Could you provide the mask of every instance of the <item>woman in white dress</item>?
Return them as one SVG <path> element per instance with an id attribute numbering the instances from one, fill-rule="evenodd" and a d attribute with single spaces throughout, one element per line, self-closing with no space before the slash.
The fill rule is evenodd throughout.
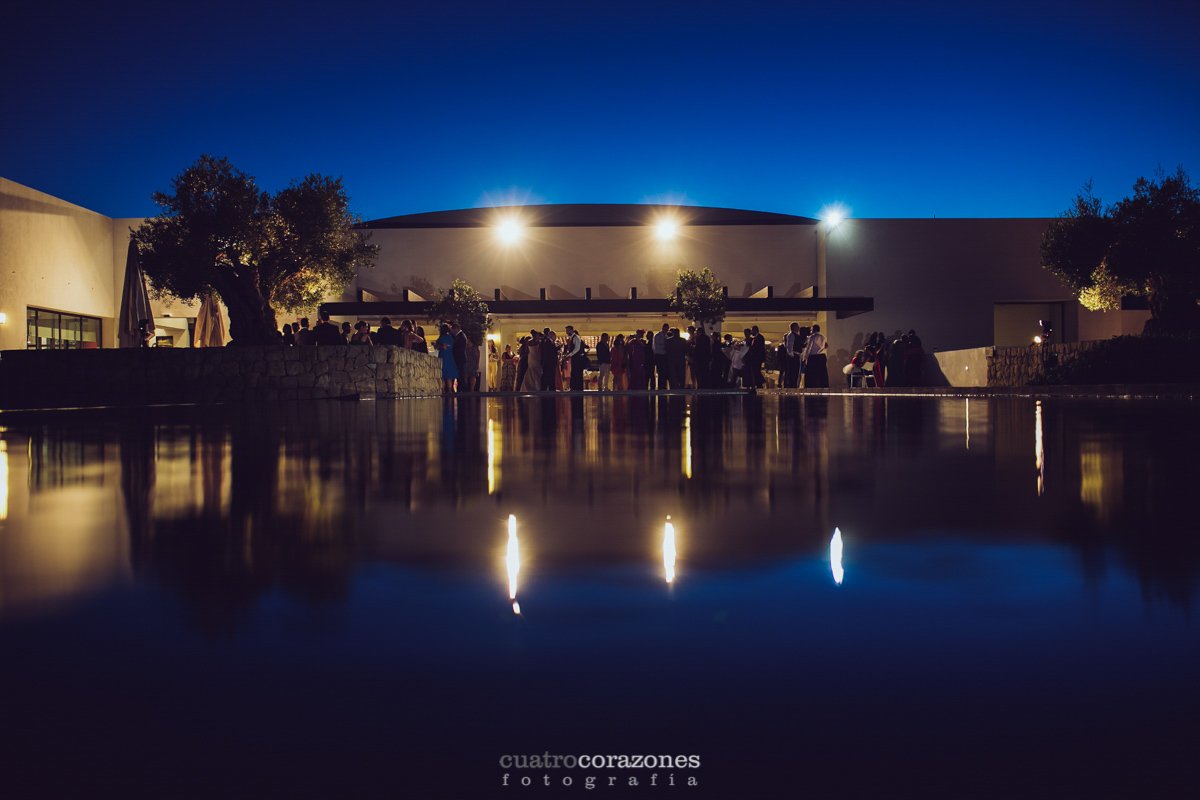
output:
<path id="1" fill-rule="evenodd" d="M 542 371 L 540 354 L 540 345 L 541 337 L 539 336 L 532 341 L 527 349 L 527 367 L 519 391 L 530 391 L 535 392 L 540 391 Z"/>

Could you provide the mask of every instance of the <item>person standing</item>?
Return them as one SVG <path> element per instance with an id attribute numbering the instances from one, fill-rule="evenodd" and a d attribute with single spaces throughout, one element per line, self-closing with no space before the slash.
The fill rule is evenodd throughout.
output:
<path id="1" fill-rule="evenodd" d="M 503 352 L 500 357 L 500 366 L 499 391 L 506 392 L 510 392 L 515 391 L 518 385 L 516 378 L 518 370 L 517 364 L 510 344 L 506 344 Z"/>
<path id="2" fill-rule="evenodd" d="M 537 348 L 537 331 L 531 330 L 530 335 L 519 340 L 519 345 L 517 354 L 518 362 L 515 384 L 516 390 L 520 391 L 524 385 L 524 379 L 533 358 L 540 357 Z"/>
<path id="3" fill-rule="evenodd" d="M 726 381 L 730 366 L 729 357 L 722 345 L 721 337 L 719 332 L 713 331 L 710 340 L 710 367 L 709 388 L 722 389 L 726 387 Z"/>
<path id="4" fill-rule="evenodd" d="M 625 346 L 625 352 L 628 376 L 628 388 L 635 390 L 644 390 L 646 386 L 645 365 L 645 341 L 643 337 L 644 331 L 639 330 L 629 338 Z"/>
<path id="5" fill-rule="evenodd" d="M 669 369 L 667 343 L 670 327 L 667 323 L 663 323 L 660 331 L 653 336 L 652 343 L 652 350 L 655 373 L 653 377 L 655 379 L 653 388 L 664 389 L 669 386 Z"/>
<path id="6" fill-rule="evenodd" d="M 522 359 L 527 363 L 527 367 L 522 378 L 518 383 L 518 391 L 540 391 L 542 387 L 542 371 L 541 351 L 542 335 L 535 331 L 531 331 L 531 336 L 525 343 L 528 350 L 527 355 Z"/>
<path id="7" fill-rule="evenodd" d="M 571 391 L 584 391 L 584 372 L 588 364 L 588 358 L 586 354 L 584 342 L 572 325 L 566 326 L 567 339 L 565 349 L 565 359 L 570 362 L 570 382 L 569 387 Z"/>
<path id="8" fill-rule="evenodd" d="M 747 352 L 744 366 L 750 387 L 756 390 L 762 388 L 764 383 L 763 372 L 762 372 L 766 357 L 765 340 L 756 325 L 746 332 L 747 336 Z"/>
<path id="9" fill-rule="evenodd" d="M 465 380 L 465 391 L 479 392 L 480 376 L 481 346 L 463 333 L 466 341 L 465 352 L 466 375 Z"/>
<path id="10" fill-rule="evenodd" d="M 684 388 L 684 382 L 686 370 L 686 358 L 687 346 L 685 341 L 681 336 L 678 328 L 671 328 L 668 333 L 667 344 L 668 385 L 671 390 L 678 390 Z M 663 388 L 660 382 L 660 389 Z"/>
<path id="11" fill-rule="evenodd" d="M 804 371 L 804 388 L 829 388 L 829 379 L 827 365 L 827 341 L 825 336 L 821 333 L 819 324 L 815 324 L 803 351 Z"/>
<path id="12" fill-rule="evenodd" d="M 344 345 L 347 343 L 345 338 L 339 330 L 338 327 L 331 322 L 327 311 L 319 311 L 319 321 L 313 332 L 313 340 L 315 344 L 319 346 L 338 345 Z"/>
<path id="13" fill-rule="evenodd" d="M 467 353 L 468 341 L 465 333 L 456 320 L 450 323 L 450 332 L 453 338 L 452 349 L 452 357 L 456 366 L 459 390 L 463 390 L 465 383 L 470 380 L 467 371 Z"/>
<path id="14" fill-rule="evenodd" d="M 313 334 L 309 327 L 310 323 L 308 317 L 303 317 L 299 322 L 298 329 L 295 334 L 296 342 L 296 346 L 310 346 L 316 344 Z"/>
<path id="15" fill-rule="evenodd" d="M 555 333 L 550 328 L 544 328 L 540 346 L 541 377 L 540 386 L 541 391 L 554 391 L 559 387 L 561 380 L 561 374 L 559 367 Z M 558 378 L 556 383 L 556 374 Z"/>
<path id="16" fill-rule="evenodd" d="M 609 336 L 608 332 L 603 332 L 597 344 L 596 355 L 599 373 L 598 384 L 598 391 L 612 391 L 611 381 L 612 371 L 612 349 L 609 343 Z"/>
<path id="17" fill-rule="evenodd" d="M 387 346 L 399 344 L 399 333 L 391 324 L 390 318 L 384 316 L 380 321 L 378 328 L 372 338 L 375 344 Z"/>
<path id="18" fill-rule="evenodd" d="M 444 323 L 441 326 L 441 334 L 435 343 L 441 361 L 442 369 L 443 395 L 447 396 L 453 394 L 455 390 L 455 383 L 459 376 L 454 356 L 454 346 L 455 338 L 452 334 L 450 326 Z"/>
<path id="19" fill-rule="evenodd" d="M 654 331 L 647 330 L 646 333 L 646 349 L 643 350 L 646 355 L 646 383 L 642 386 L 638 386 L 638 390 L 643 388 L 653 392 L 655 386 L 654 379 Z"/>
<path id="20" fill-rule="evenodd" d="M 790 331 L 784 337 L 784 353 L 783 388 L 798 388 L 800 369 L 800 359 L 802 343 L 799 323 L 793 322 L 790 327 Z"/>
<path id="21" fill-rule="evenodd" d="M 693 338 L 694 345 L 692 350 L 693 356 L 693 377 L 695 388 L 699 389 L 708 388 L 711 368 L 710 363 L 712 355 L 711 350 L 711 341 L 709 337 L 703 330 L 703 324 Z"/>
<path id="22" fill-rule="evenodd" d="M 428 354 L 429 352 L 428 342 L 425 338 L 425 333 L 423 327 L 419 326 L 415 326 L 415 338 L 412 344 L 412 350 Z"/>
<path id="23" fill-rule="evenodd" d="M 626 376 L 626 351 L 625 338 L 623 334 L 618 334 L 613 341 L 611 349 L 611 365 L 612 389 L 616 391 L 627 389 Z"/>

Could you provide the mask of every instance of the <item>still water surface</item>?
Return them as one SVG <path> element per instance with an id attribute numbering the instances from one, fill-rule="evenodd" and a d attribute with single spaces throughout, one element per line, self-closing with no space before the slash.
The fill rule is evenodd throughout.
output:
<path id="1" fill-rule="evenodd" d="M 758 797 L 1197 796 L 1200 641 L 1193 615 L 1200 573 L 1194 404 L 1026 399 L 621 397 L 411 401 L 0 415 L 0 721 L 4 758 L 0 796 L 76 796 L 122 789 L 132 796 Z M 699 768 L 647 770 L 502 770 L 501 756 L 545 752 L 568 754 L 698 754 Z M 533 777 L 535 787 L 502 786 L 503 773 Z"/>

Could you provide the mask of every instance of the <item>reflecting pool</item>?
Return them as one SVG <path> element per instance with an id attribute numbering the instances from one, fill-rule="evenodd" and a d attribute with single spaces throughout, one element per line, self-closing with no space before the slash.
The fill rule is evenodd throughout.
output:
<path id="1" fill-rule="evenodd" d="M 1193 612 L 1200 579 L 1196 405 L 1187 402 L 1005 398 L 669 397 L 469 399 L 0 414 L 0 796 L 209 796 L 568 797 L 1001 797 L 1194 796 L 1200 741 L 1200 643 Z M 505 756 L 683 754 L 684 766 L 532 768 Z"/>

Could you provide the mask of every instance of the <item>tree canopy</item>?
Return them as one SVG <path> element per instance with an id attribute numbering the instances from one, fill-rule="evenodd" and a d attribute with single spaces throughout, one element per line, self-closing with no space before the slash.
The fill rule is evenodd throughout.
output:
<path id="1" fill-rule="evenodd" d="M 457 323 L 473 343 L 482 344 L 484 334 L 491 326 L 489 307 L 480 294 L 466 281 L 456 278 L 449 289 L 444 291 L 439 290 L 437 299 L 430 304 L 427 318 L 432 322 Z"/>
<path id="2" fill-rule="evenodd" d="M 685 269 L 678 272 L 675 290 L 669 298 L 670 308 L 692 322 L 716 324 L 725 318 L 726 301 L 723 288 L 716 276 L 707 268 L 697 271 Z"/>
<path id="3" fill-rule="evenodd" d="M 1155 324 L 1149 329 L 1164 332 L 1200 330 L 1200 214 L 1200 190 L 1181 167 L 1175 173 L 1150 180 L 1141 177 L 1134 185 L 1133 194 L 1105 208 L 1087 184 L 1064 215 L 1052 223 L 1043 237 L 1041 248 L 1044 266 L 1075 291 L 1083 305 L 1094 310 L 1119 308 L 1123 295 L 1147 297 Z"/>
<path id="4" fill-rule="evenodd" d="M 173 180 L 171 191 L 153 195 L 162 212 L 146 221 L 132 234 L 145 272 L 155 292 L 190 301 L 214 289 L 229 310 L 231 338 L 240 345 L 273 342 L 276 328 L 275 311 L 309 309 L 329 295 L 339 294 L 360 270 L 373 264 L 378 249 L 353 227 L 359 220 L 348 211 L 349 201 L 340 179 L 311 174 L 272 195 L 259 189 L 254 179 L 234 167 L 227 159 L 204 155 Z"/>

